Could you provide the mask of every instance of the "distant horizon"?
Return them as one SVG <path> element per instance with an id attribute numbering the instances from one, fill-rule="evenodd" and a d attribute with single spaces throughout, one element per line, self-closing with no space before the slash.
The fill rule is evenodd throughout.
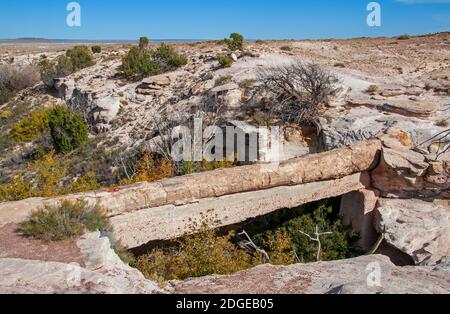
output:
<path id="1" fill-rule="evenodd" d="M 29 41 L 40 42 L 38 41 L 49 42 L 62 42 L 66 43 L 75 42 L 82 42 L 91 43 L 102 42 L 106 43 L 110 42 L 115 43 L 122 43 L 126 42 L 135 43 L 139 42 L 139 38 L 135 39 L 73 39 L 55 38 L 33 37 L 19 37 L 17 38 L 0 38 L 0 42 Z M 333 39 L 340 40 L 366 38 L 394 38 L 403 35 L 408 35 L 414 37 L 450 33 L 450 29 L 449 31 L 444 31 L 433 33 L 418 33 L 416 34 L 402 33 L 386 36 L 370 36 L 348 37 L 340 37 L 342 38 L 334 37 L 312 38 L 271 39 L 269 38 L 259 38 L 245 39 L 245 41 L 250 42 L 258 40 L 275 41 L 296 41 L 319 40 Z M 223 40 L 223 38 L 200 38 L 196 39 L 192 38 L 159 38 L 153 39 L 149 38 L 150 42 L 195 42 L 216 41 Z"/>

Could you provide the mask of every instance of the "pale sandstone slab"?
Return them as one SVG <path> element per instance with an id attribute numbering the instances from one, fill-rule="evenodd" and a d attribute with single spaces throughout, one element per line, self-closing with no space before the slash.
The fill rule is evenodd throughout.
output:
<path id="1" fill-rule="evenodd" d="M 374 212 L 376 208 L 378 200 L 378 191 L 367 189 L 351 192 L 342 196 L 340 210 L 340 214 L 344 225 L 350 226 L 359 233 L 360 239 L 357 244 L 366 251 L 369 251 L 373 246 L 379 237 L 374 227 L 373 226 Z"/>
<path id="2" fill-rule="evenodd" d="M 273 266 L 268 264 L 227 276 L 212 276 L 191 279 L 181 282 L 170 282 L 170 286 L 165 289 L 171 293 L 225 294 L 276 294 L 280 293 L 289 294 L 380 294 L 448 294 L 450 290 L 448 279 L 450 275 L 449 266 L 433 267 L 398 267 L 391 263 L 388 257 L 380 255 L 372 255 L 370 256 L 362 256 L 354 259 L 285 266 Z M 380 272 L 379 281 L 370 280 L 370 276 L 377 268 Z"/>
<path id="3" fill-rule="evenodd" d="M 417 265 L 434 265 L 448 262 L 450 254 L 450 207 L 431 202 L 426 202 L 416 199 L 401 200 L 391 199 L 380 199 L 375 217 L 375 227 L 379 233 L 384 233 L 384 237 L 387 243 L 391 245 L 412 257 L 412 258 Z"/>
<path id="4" fill-rule="evenodd" d="M 17 294 L 37 293 L 42 294 L 124 294 L 163 293 L 156 283 L 145 279 L 143 275 L 136 269 L 124 264 L 111 248 L 108 238 L 100 237 L 100 232 L 94 232 L 83 236 L 77 243 L 80 248 L 85 267 L 81 267 L 78 263 L 71 264 L 20 259 L 0 259 L 0 293 Z"/>

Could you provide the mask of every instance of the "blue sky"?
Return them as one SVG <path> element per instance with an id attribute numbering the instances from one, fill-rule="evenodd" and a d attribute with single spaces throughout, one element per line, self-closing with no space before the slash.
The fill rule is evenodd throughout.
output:
<path id="1" fill-rule="evenodd" d="M 232 32 L 240 32 L 250 39 L 279 39 L 338 38 L 368 36 L 390 36 L 407 33 L 412 34 L 430 33 L 450 30 L 450 0 L 379 0 L 382 10 L 382 27 L 369 28 L 366 23 L 368 0 L 171 0 L 77 0 L 81 7 L 81 27 L 68 27 L 66 21 L 68 0 L 0 0 L 0 38 L 38 37 L 57 39 L 135 39 L 143 35 L 156 39 L 213 39 L 224 38 Z"/>

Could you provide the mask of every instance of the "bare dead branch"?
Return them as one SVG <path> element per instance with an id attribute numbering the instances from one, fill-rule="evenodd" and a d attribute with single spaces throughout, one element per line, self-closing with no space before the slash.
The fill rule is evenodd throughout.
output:
<path id="1" fill-rule="evenodd" d="M 246 249 L 251 248 L 251 249 L 260 253 L 263 255 L 267 262 L 270 262 L 270 258 L 268 254 L 265 250 L 258 247 L 252 240 L 246 231 L 244 229 L 244 231 L 238 234 L 238 236 L 244 236 L 247 240 L 245 241 L 241 241 L 239 244 L 240 247 L 244 249 Z"/>
<path id="2" fill-rule="evenodd" d="M 300 230 L 299 232 L 308 237 L 310 240 L 318 243 L 318 249 L 316 259 L 317 257 L 317 261 L 320 261 L 321 250 L 322 246 L 321 245 L 320 236 L 333 234 L 333 232 L 325 232 L 319 233 L 319 228 L 317 224 L 314 235 L 317 236 L 314 238 L 310 235 Z"/>
<path id="3" fill-rule="evenodd" d="M 299 61 L 283 65 L 274 66 L 260 70 L 257 77 L 262 84 L 254 90 L 257 93 L 269 95 L 273 104 L 271 110 L 273 114 L 286 122 L 291 122 L 299 124 L 313 124 L 320 115 L 320 105 L 328 103 L 330 99 L 338 93 L 340 89 L 337 84 L 339 79 L 316 64 L 305 64 Z"/>

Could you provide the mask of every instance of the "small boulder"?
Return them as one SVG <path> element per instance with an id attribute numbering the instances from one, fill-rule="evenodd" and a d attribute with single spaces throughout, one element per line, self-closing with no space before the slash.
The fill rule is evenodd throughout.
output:
<path id="1" fill-rule="evenodd" d="M 391 199 L 380 199 L 375 218 L 375 227 L 379 233 L 384 233 L 384 237 L 387 243 L 391 245 L 410 256 L 416 265 L 427 266 L 432 266 L 447 262 L 450 251 L 450 208 L 430 202 L 426 202 L 416 199 L 401 200 Z"/>
<path id="2" fill-rule="evenodd" d="M 167 75 L 156 75 L 158 76 L 153 76 L 145 78 L 142 80 L 142 84 L 156 86 L 168 86 L 171 84 L 171 80 L 169 76 Z"/>
<path id="3" fill-rule="evenodd" d="M 239 89 L 239 86 L 235 83 L 231 82 L 220 86 L 214 87 L 211 91 L 212 94 L 216 94 L 226 92 L 233 90 Z"/>

